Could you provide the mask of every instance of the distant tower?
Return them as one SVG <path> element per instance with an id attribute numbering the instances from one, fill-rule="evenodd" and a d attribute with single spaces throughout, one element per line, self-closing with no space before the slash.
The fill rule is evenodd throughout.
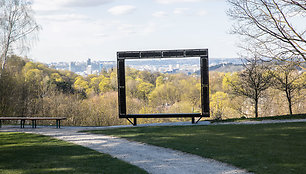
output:
<path id="1" fill-rule="evenodd" d="M 87 61 L 87 66 L 86 70 L 88 75 L 91 74 L 92 74 L 92 67 L 91 60 L 90 57 Z"/>
<path id="2" fill-rule="evenodd" d="M 103 68 L 103 64 L 101 62 L 99 65 L 99 72 L 101 72 Z"/>
<path id="3" fill-rule="evenodd" d="M 75 70 L 75 62 L 70 62 L 69 65 L 69 71 L 70 71 L 74 72 Z"/>
<path id="4" fill-rule="evenodd" d="M 92 65 L 88 65 L 86 70 L 88 75 L 91 74 L 92 74 Z"/>
<path id="5" fill-rule="evenodd" d="M 90 65 L 91 65 L 91 59 L 89 57 L 87 61 L 87 66 Z"/>

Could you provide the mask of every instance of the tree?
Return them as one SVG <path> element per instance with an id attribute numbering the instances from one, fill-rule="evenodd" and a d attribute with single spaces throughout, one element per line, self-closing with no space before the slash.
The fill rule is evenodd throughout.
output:
<path id="1" fill-rule="evenodd" d="M 154 85 L 150 83 L 146 82 L 142 82 L 138 84 L 137 87 L 138 91 L 138 95 L 140 99 L 147 100 L 148 98 L 149 93 L 154 89 Z"/>
<path id="2" fill-rule="evenodd" d="M 112 90 L 111 83 L 111 79 L 106 77 L 104 78 L 103 78 L 99 84 L 99 90 L 103 93 L 108 92 Z"/>
<path id="3" fill-rule="evenodd" d="M 160 105 L 164 106 L 168 105 L 172 105 L 177 102 L 180 101 L 181 97 L 182 94 L 178 92 L 178 90 L 174 84 L 170 82 L 171 83 L 166 83 L 161 85 L 157 87 L 150 93 L 149 98 L 151 103 L 156 106 L 160 106 Z"/>
<path id="4" fill-rule="evenodd" d="M 136 80 L 129 76 L 127 76 L 126 79 L 126 88 L 127 96 L 133 97 L 136 98 L 137 96 L 137 87 L 140 82 L 141 81 L 136 81 Z"/>
<path id="5" fill-rule="evenodd" d="M 159 76 L 156 78 L 156 82 L 154 83 L 156 83 L 156 87 L 160 86 L 160 85 L 164 84 L 164 80 L 165 81 L 163 76 Z"/>
<path id="6" fill-rule="evenodd" d="M 99 94 L 100 93 L 99 84 L 102 80 L 104 78 L 102 74 L 101 76 L 97 77 L 94 77 L 90 79 L 90 84 L 89 82 L 90 87 L 94 90 L 95 94 Z"/>
<path id="7" fill-rule="evenodd" d="M 80 92 L 83 93 L 89 88 L 89 85 L 87 81 L 86 80 L 85 81 L 83 77 L 79 76 L 75 79 L 77 80 L 74 82 L 74 88 Z"/>
<path id="8" fill-rule="evenodd" d="M 57 82 L 63 82 L 64 81 L 60 74 L 58 73 L 52 73 L 50 76 L 52 80 L 52 81 Z"/>
<path id="9" fill-rule="evenodd" d="M 179 93 L 181 93 L 182 94 L 178 100 L 187 101 L 191 104 L 192 108 L 191 112 L 195 112 L 196 109 L 200 109 L 196 106 L 199 106 L 201 93 L 201 83 L 200 85 L 199 80 L 200 79 L 192 77 L 194 78 L 189 78 L 181 80 L 177 83 L 175 85 L 176 91 L 174 92 Z"/>
<path id="10" fill-rule="evenodd" d="M 20 114 L 20 108 L 21 108 L 19 104 L 21 103 L 20 100 L 21 98 L 20 91 L 22 91 L 22 84 L 18 81 L 19 79 L 14 76 L 16 74 L 12 74 L 10 71 L 6 70 L 4 71 L 3 71 L 1 76 L 0 77 L 0 115 L 7 115 L 7 116 L 11 115 L 15 115 L 14 112 L 17 115 Z"/>
<path id="11" fill-rule="evenodd" d="M 220 120 L 222 119 L 222 116 L 224 116 L 225 110 L 226 107 L 230 105 L 230 103 L 229 98 L 227 93 L 221 92 L 219 91 L 211 95 L 211 109 L 212 115 L 213 115 L 215 119 Z"/>
<path id="12" fill-rule="evenodd" d="M 231 7 L 228 11 L 227 14 L 236 22 L 232 30 L 234 34 L 241 35 L 250 46 L 243 46 L 241 47 L 247 51 L 252 51 L 256 50 L 260 55 L 262 57 L 275 59 L 283 61 L 298 62 L 306 62 L 306 29 L 305 20 L 302 18 L 306 16 L 306 5 L 305 0 L 228 0 Z"/>
<path id="13" fill-rule="evenodd" d="M 256 119 L 258 116 L 258 105 L 260 97 L 262 97 L 264 91 L 271 86 L 271 81 L 272 77 L 269 72 L 267 66 L 262 62 L 256 58 L 251 60 L 245 60 L 248 61 L 244 64 L 245 70 L 241 71 L 243 72 L 238 73 L 238 76 L 233 78 L 227 78 L 226 80 L 227 84 L 231 87 L 231 91 L 235 94 L 239 96 L 244 96 L 251 99 L 254 103 L 254 111 Z"/>
<path id="14" fill-rule="evenodd" d="M 275 88 L 281 91 L 285 92 L 288 103 L 288 107 L 290 115 L 294 114 L 293 113 L 292 109 L 293 101 L 297 96 L 296 96 L 301 89 L 305 88 L 306 84 L 306 73 L 298 72 L 295 65 L 293 64 L 285 63 L 287 64 L 283 64 L 276 67 L 275 71 L 270 72 L 274 78 L 274 88 Z"/>
<path id="15" fill-rule="evenodd" d="M 36 34 L 40 29 L 33 16 L 33 12 L 31 8 L 31 4 L 26 0 L 0 0 L 0 54 L 2 63 L 1 68 L 4 69 L 7 58 L 10 51 L 19 50 L 23 51 L 29 47 L 29 42 L 32 41 Z"/>
<path id="16" fill-rule="evenodd" d="M 199 83 L 195 84 L 192 84 L 190 85 L 188 90 L 186 92 L 185 96 L 189 102 L 192 106 L 192 112 L 196 111 L 195 110 L 195 108 L 200 102 L 201 86 L 201 84 Z"/>

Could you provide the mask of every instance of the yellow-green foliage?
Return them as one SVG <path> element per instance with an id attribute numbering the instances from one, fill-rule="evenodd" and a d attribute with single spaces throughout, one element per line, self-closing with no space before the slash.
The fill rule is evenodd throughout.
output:
<path id="1" fill-rule="evenodd" d="M 118 118 L 117 85 L 117 77 L 116 70 L 111 70 L 100 75 L 90 75 L 86 77 L 79 76 L 70 71 L 58 71 L 39 63 L 36 63 L 16 57 L 12 57 L 8 62 L 7 67 L 2 73 L 0 80 L 0 114 L 3 116 L 64 116 L 68 118 L 63 124 L 71 125 L 96 126 L 122 124 L 128 124 L 127 120 Z M 201 85 L 199 76 L 189 76 L 182 74 L 168 74 L 154 73 L 132 69 L 127 67 L 126 74 L 127 112 L 131 114 L 160 113 L 184 113 L 201 112 L 200 101 Z M 212 117 L 219 119 L 246 116 L 251 116 L 252 112 L 251 101 L 244 97 L 235 95 L 231 92 L 231 87 L 228 83 L 233 83 L 239 80 L 239 72 L 235 73 L 230 73 L 210 72 L 210 108 Z M 286 102 L 286 98 L 283 93 L 276 89 L 271 88 L 265 91 L 260 102 L 259 110 L 261 115 L 266 115 L 287 114 Z M 306 109 L 303 103 L 305 103 L 305 94 L 305 86 L 296 92 L 297 96 L 293 108 L 295 113 L 303 113 Z M 185 120 L 187 119 L 139 119 L 138 123 L 159 122 L 168 121 Z M 298 85 L 305 84 L 306 79 L 305 71 L 302 76 L 293 83 Z"/>

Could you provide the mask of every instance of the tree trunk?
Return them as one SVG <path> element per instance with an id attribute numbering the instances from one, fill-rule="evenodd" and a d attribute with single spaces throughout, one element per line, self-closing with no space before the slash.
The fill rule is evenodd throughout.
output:
<path id="1" fill-rule="evenodd" d="M 7 57 L 6 59 L 6 55 L 2 55 L 4 56 L 1 56 L 1 61 L 2 59 L 1 66 L 1 70 L 4 70 L 5 65 Z"/>
<path id="2" fill-rule="evenodd" d="M 1 56 L 2 62 L 1 69 L 3 70 L 4 69 L 7 58 L 7 56 L 9 49 L 9 45 L 10 39 L 9 37 L 7 42 L 9 42 L 5 44 L 5 47 L 3 52 Z"/>
<path id="3" fill-rule="evenodd" d="M 2 60 L 1 70 L 2 69 L 3 71 L 5 64 L 5 60 Z"/>
<path id="4" fill-rule="evenodd" d="M 293 115 L 292 108 L 292 106 L 291 99 L 288 100 L 289 104 L 289 110 L 291 117 Z"/>
<path id="5" fill-rule="evenodd" d="M 288 103 L 289 111 L 289 112 L 292 117 L 293 112 L 292 111 L 292 103 L 291 98 L 290 91 L 286 90 L 286 95 Z"/>
<path id="6" fill-rule="evenodd" d="M 258 118 L 258 99 L 256 97 L 255 102 L 255 118 Z"/>

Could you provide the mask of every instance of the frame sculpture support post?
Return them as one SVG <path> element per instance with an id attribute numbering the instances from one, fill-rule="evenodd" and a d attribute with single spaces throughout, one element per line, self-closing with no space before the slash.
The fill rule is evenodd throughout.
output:
<path id="1" fill-rule="evenodd" d="M 137 118 L 134 118 L 134 124 L 132 125 L 136 126 L 137 124 Z"/>
<path id="2" fill-rule="evenodd" d="M 201 105 L 202 112 L 201 110 L 201 115 L 205 117 L 209 117 L 210 113 L 209 106 L 209 76 L 208 59 L 208 54 L 207 56 L 203 56 L 200 58 L 201 76 Z"/>
<path id="3" fill-rule="evenodd" d="M 133 122 L 128 118 L 126 118 L 128 121 L 129 122 L 134 126 L 138 125 L 137 124 L 137 118 L 134 118 L 134 122 Z"/>
<path id="4" fill-rule="evenodd" d="M 117 68 L 118 86 L 118 99 L 119 107 L 119 116 L 124 115 L 126 115 L 126 98 L 125 81 L 125 60 L 123 59 L 118 59 L 117 64 Z"/>

